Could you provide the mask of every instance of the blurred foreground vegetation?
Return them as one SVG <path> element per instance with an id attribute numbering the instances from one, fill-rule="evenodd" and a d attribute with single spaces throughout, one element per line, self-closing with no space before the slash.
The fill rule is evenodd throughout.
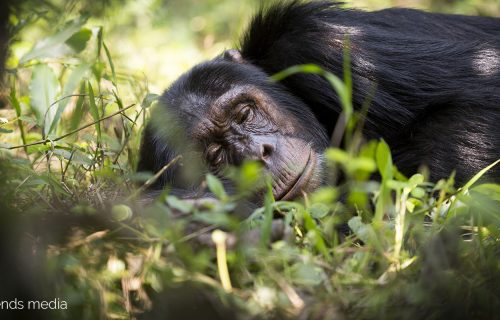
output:
<path id="1" fill-rule="evenodd" d="M 152 174 L 135 173 L 142 130 L 157 97 L 167 85 L 193 64 L 212 57 L 234 44 L 259 1 L 237 1 L 54 1 L 24 1 L 14 6 L 10 16 L 11 38 L 1 94 L 0 131 L 0 301 L 64 299 L 68 310 L 27 311 L 30 318 L 104 319 L 152 318 L 179 319 L 443 319 L 493 319 L 500 309 L 500 186 L 476 181 L 481 174 L 464 186 L 454 185 L 453 178 L 433 184 L 426 181 L 426 171 L 406 178 L 393 167 L 388 146 L 381 140 L 358 146 L 355 127 L 356 115 L 352 115 L 352 141 L 346 150 L 331 149 L 325 154 L 333 177 L 342 173 L 346 181 L 335 187 L 325 187 L 297 202 L 275 202 L 268 196 L 263 206 L 242 222 L 238 217 L 239 201 L 261 181 L 261 169 L 251 162 L 231 174 L 240 192 L 229 196 L 214 176 L 207 176 L 206 186 L 219 200 L 199 203 L 181 201 L 165 192 L 154 203 L 144 204 L 139 193 Z M 500 5 L 496 0 L 476 1 L 404 1 L 369 0 L 352 2 L 347 5 L 371 9 L 400 5 L 447 12 L 500 16 Z M 274 242 L 273 216 L 282 218 L 284 236 Z M 382 181 L 369 181 L 369 175 L 378 172 Z M 11 310 L 12 318 L 19 318 L 22 310 Z M 9 313 L 2 304 L 0 319 Z M 349 233 L 338 232 L 347 224 Z M 349 94 L 348 80 L 342 89 Z"/>

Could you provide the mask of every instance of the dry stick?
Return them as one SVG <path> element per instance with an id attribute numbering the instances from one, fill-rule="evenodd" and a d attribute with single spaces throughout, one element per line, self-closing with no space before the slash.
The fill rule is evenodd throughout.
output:
<path id="1" fill-rule="evenodd" d="M 178 155 L 167 164 L 160 169 L 154 176 L 149 179 L 140 187 L 132 194 L 127 198 L 127 201 L 133 198 L 144 190 L 152 184 L 170 167 L 174 164 L 180 159 L 182 158 L 182 155 Z"/>
<path id="2" fill-rule="evenodd" d="M 209 232 L 214 230 L 218 226 L 217 225 L 212 225 L 214 224 L 207 226 L 200 229 L 196 231 L 185 236 L 178 240 L 178 242 L 185 242 L 198 237 Z"/>
<path id="3" fill-rule="evenodd" d="M 46 139 L 31 143 L 5 148 L 6 149 L 10 149 L 24 148 L 30 146 L 48 143 L 49 142 L 55 142 L 65 138 L 76 133 L 97 123 L 101 122 L 118 114 L 122 113 L 126 110 L 130 109 L 132 107 L 136 104 L 132 104 L 112 114 L 97 120 L 67 133 L 61 136 L 54 139 Z"/>

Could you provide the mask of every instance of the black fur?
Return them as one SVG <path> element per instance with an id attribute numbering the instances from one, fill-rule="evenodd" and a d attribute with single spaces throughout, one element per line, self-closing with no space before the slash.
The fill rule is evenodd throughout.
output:
<path id="1" fill-rule="evenodd" d="M 300 74 L 289 77 L 278 84 L 271 84 L 262 79 L 294 65 L 312 63 L 342 77 L 343 47 L 347 35 L 349 40 L 353 85 L 353 105 L 357 110 L 376 87 L 365 123 L 364 133 L 367 138 L 384 138 L 391 147 L 396 165 L 405 174 L 414 174 L 423 163 L 429 167 L 432 181 L 448 177 L 455 169 L 457 183 L 462 184 L 478 171 L 500 158 L 500 19 L 428 13 L 409 9 L 390 9 L 374 12 L 367 12 L 342 8 L 340 4 L 325 2 L 283 1 L 263 9 L 255 16 L 243 37 L 239 49 L 243 61 L 232 61 L 223 55 L 198 66 L 175 82 L 163 96 L 163 104 L 175 113 L 187 104 L 201 106 L 196 110 L 191 109 L 190 118 L 173 116 L 181 126 L 187 126 L 202 116 L 204 101 L 223 92 L 226 87 L 251 81 L 272 95 L 283 96 L 283 108 L 290 108 L 308 124 L 309 109 L 323 126 L 323 130 L 312 128 L 318 135 L 331 134 L 341 109 L 336 95 L 328 82 L 318 75 Z M 148 127 L 142 148 L 139 170 L 157 171 L 172 159 L 179 151 L 166 136 L 172 123 L 165 121 L 165 134 L 158 133 L 158 128 Z M 170 182 L 175 184 L 175 174 L 170 173 L 163 176 L 156 186 L 161 187 Z M 500 166 L 488 172 L 488 179 L 500 181 Z M 194 89 L 199 95 L 184 95 L 186 88 Z M 162 117 L 157 111 L 154 118 Z"/>

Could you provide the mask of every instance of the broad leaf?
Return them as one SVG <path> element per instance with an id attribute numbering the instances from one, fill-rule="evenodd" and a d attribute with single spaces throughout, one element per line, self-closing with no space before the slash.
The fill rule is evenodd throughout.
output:
<path id="1" fill-rule="evenodd" d="M 42 64 L 34 67 L 31 81 L 29 89 L 30 89 L 30 97 L 31 107 L 36 116 L 38 125 L 43 126 L 44 128 L 44 136 L 46 136 L 49 131 L 51 123 L 52 123 L 56 113 L 56 107 L 50 105 L 56 100 L 56 96 L 59 89 L 59 82 L 53 70 L 49 66 Z"/>
<path id="2" fill-rule="evenodd" d="M 147 108 L 150 107 L 153 103 L 159 99 L 159 95 L 157 94 L 151 93 L 147 93 L 147 94 L 143 100 L 141 104 L 142 109 L 143 108 Z"/>
<path id="3" fill-rule="evenodd" d="M 90 67 L 88 64 L 82 64 L 75 69 L 71 74 L 68 79 L 68 80 L 63 89 L 62 98 L 58 105 L 56 113 L 50 126 L 50 130 L 47 133 L 49 134 L 54 131 L 60 119 L 61 115 L 67 106 L 71 99 L 71 95 L 75 91 L 82 80 L 85 76 Z"/>
<path id="4" fill-rule="evenodd" d="M 72 49 L 74 53 L 78 53 L 84 50 L 88 42 L 92 35 L 92 31 L 91 30 L 86 28 L 82 28 L 81 30 L 73 34 L 65 43 Z"/>
<path id="5" fill-rule="evenodd" d="M 88 16 L 82 16 L 67 23 L 63 29 L 54 35 L 46 38 L 40 41 L 27 53 L 20 59 L 20 64 L 23 64 L 30 60 L 45 58 L 55 58 L 75 51 L 72 47 L 65 42 L 70 39 L 74 35 L 79 32 L 82 26 L 86 23 Z M 76 38 L 72 44 L 75 45 Z"/>
<path id="6" fill-rule="evenodd" d="M 389 147 L 386 142 L 382 140 L 378 145 L 377 147 L 376 154 L 377 166 L 382 177 L 386 179 L 391 179 L 392 177 L 392 160 L 391 153 Z"/>
<path id="7" fill-rule="evenodd" d="M 88 87 L 89 103 L 90 108 L 90 112 L 93 118 L 96 122 L 95 126 L 97 131 L 98 139 L 101 140 L 101 130 L 100 123 L 98 122 L 100 119 L 99 111 L 97 106 L 95 102 L 95 97 L 93 89 L 91 84 L 89 80 L 87 83 Z"/>
<path id="8" fill-rule="evenodd" d="M 221 182 L 218 178 L 210 174 L 208 174 L 206 178 L 206 180 L 208 187 L 212 193 L 216 195 L 218 199 L 223 200 L 227 199 L 227 195 Z"/>
<path id="9" fill-rule="evenodd" d="M 116 75 L 113 61 L 112 60 L 111 55 L 109 51 L 109 50 L 104 42 L 103 41 L 103 46 L 105 50 L 106 55 L 112 72 L 112 82 L 116 88 L 117 84 Z"/>

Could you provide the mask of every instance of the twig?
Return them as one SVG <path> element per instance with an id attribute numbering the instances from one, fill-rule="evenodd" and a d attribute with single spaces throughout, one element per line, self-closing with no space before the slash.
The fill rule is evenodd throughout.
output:
<path id="1" fill-rule="evenodd" d="M 155 182 L 166 170 L 174 164 L 180 159 L 182 158 L 182 155 L 178 155 L 172 160 L 167 164 L 160 169 L 154 176 L 149 179 L 140 187 L 132 194 L 126 199 L 129 200 L 133 198 Z"/>
<path id="2" fill-rule="evenodd" d="M 10 150 L 19 148 L 23 148 L 35 145 L 44 144 L 48 143 L 49 142 L 55 142 L 65 138 L 78 132 L 91 126 L 103 121 L 116 115 L 122 113 L 126 110 L 130 109 L 132 107 L 136 105 L 134 104 L 131 105 L 126 107 L 112 114 L 92 122 L 88 124 L 67 133 L 54 139 L 46 139 L 26 144 L 14 146 L 6 148 L 4 149 L 8 149 Z"/>

